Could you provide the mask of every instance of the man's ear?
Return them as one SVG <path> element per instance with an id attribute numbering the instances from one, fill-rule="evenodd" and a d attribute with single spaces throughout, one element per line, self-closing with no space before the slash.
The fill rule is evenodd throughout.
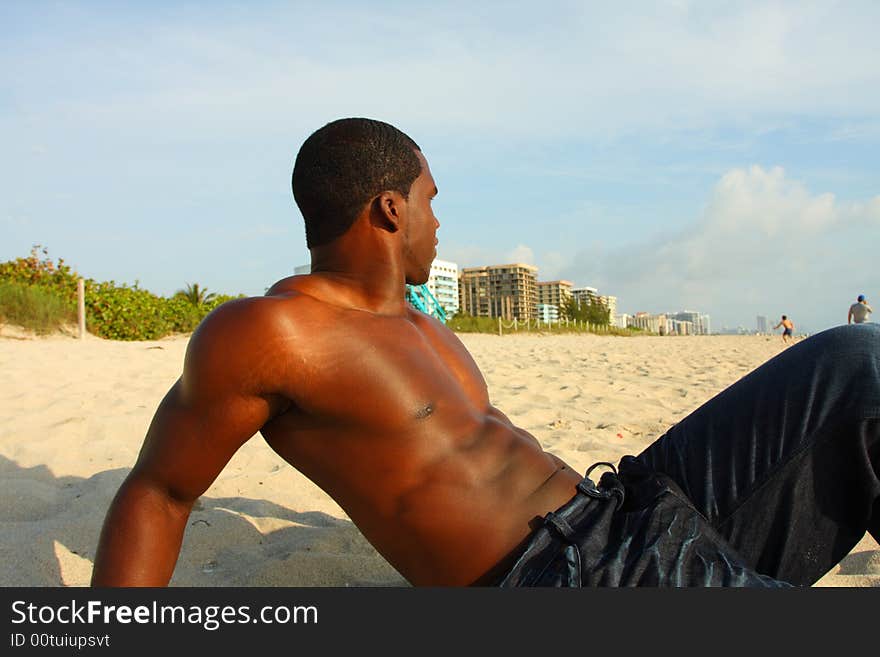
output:
<path id="1" fill-rule="evenodd" d="M 381 227 L 390 232 L 397 232 L 401 227 L 401 222 L 404 209 L 405 201 L 403 197 L 399 192 L 393 191 L 387 191 L 382 193 L 375 198 L 371 207 L 371 219 L 375 225 Z"/>

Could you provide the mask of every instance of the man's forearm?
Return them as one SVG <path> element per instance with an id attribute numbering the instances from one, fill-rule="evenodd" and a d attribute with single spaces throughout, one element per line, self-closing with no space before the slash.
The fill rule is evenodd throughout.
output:
<path id="1" fill-rule="evenodd" d="M 191 505 L 175 501 L 164 492 L 130 477 L 122 486 L 113 501 L 105 519 L 97 550 L 92 578 L 92 586 L 164 586 L 168 584 L 177 561 L 185 527 Z"/>

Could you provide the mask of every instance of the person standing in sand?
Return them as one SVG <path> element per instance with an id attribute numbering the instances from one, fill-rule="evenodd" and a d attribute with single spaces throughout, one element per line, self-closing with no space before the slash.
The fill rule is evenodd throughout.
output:
<path id="1" fill-rule="evenodd" d="M 794 324 L 786 315 L 782 315 L 779 323 L 775 327 L 774 325 L 774 330 L 779 328 L 781 325 L 783 328 L 782 339 L 785 344 L 788 339 L 794 340 L 793 336 Z"/>
<path id="2" fill-rule="evenodd" d="M 301 147 L 293 169 L 293 194 L 304 218 L 312 273 L 279 280 L 264 296 L 230 301 L 210 313 L 190 339 L 181 376 L 159 405 L 137 460 L 110 506 L 101 532 L 92 579 L 93 586 L 165 586 L 172 576 L 190 511 L 240 446 L 258 431 L 277 453 L 333 497 L 377 550 L 413 585 L 584 586 L 781 586 L 813 583 L 850 551 L 866 530 L 880 538 L 880 463 L 880 328 L 839 327 L 813 336 L 783 352 L 684 418 L 638 456 L 625 456 L 618 465 L 597 463 L 581 476 L 491 404 L 486 384 L 473 359 L 451 330 L 405 303 L 405 285 L 425 283 L 436 252 L 438 223 L 430 204 L 438 190 L 423 152 L 413 140 L 389 124 L 367 119 L 341 119 L 316 130 Z M 607 469 L 596 484 L 589 476 L 598 467 Z"/>
<path id="3" fill-rule="evenodd" d="M 861 324 L 869 321 L 868 315 L 872 313 L 872 309 L 867 303 L 865 295 L 860 294 L 857 298 L 857 302 L 851 305 L 849 309 L 847 322 L 848 324 L 852 323 Z"/>

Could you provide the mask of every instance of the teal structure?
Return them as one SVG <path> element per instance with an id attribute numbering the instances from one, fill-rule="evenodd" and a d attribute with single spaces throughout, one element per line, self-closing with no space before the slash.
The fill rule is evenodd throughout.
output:
<path id="1" fill-rule="evenodd" d="M 413 306 L 420 311 L 436 318 L 445 324 L 447 320 L 447 315 L 446 311 L 430 291 L 425 284 L 417 286 L 411 285 L 406 285 L 406 300 Z"/>

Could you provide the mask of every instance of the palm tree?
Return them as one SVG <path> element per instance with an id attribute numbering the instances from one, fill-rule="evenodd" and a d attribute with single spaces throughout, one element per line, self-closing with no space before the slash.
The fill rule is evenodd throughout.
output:
<path id="1" fill-rule="evenodd" d="M 201 288 L 198 283 L 191 284 L 187 283 L 185 289 L 179 290 L 175 293 L 175 297 L 182 297 L 194 305 L 199 306 L 209 303 L 216 298 L 216 293 L 208 293 L 207 288 Z"/>

